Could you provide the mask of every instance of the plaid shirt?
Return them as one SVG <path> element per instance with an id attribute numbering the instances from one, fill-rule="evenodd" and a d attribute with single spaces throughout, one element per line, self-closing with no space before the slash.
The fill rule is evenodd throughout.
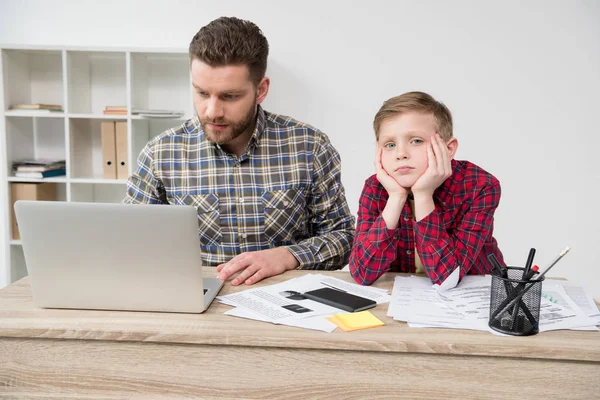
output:
<path id="1" fill-rule="evenodd" d="M 265 112 L 259 105 L 256 126 L 245 153 L 239 158 L 207 140 L 197 117 L 187 121 L 181 126 L 162 133 L 148 143 L 139 154 L 136 172 L 129 178 L 124 203 L 140 203 L 190 205 L 197 209 L 200 242 L 204 265 L 216 266 L 229 260 L 240 253 L 284 246 L 298 259 L 301 268 L 316 269 L 338 269 L 347 263 L 354 234 L 354 218 L 348 208 L 341 180 L 341 165 L 340 156 L 324 133 L 290 118 Z"/>
<path id="2" fill-rule="evenodd" d="M 466 274 L 489 274 L 492 269 L 487 260 L 487 255 L 493 252 L 501 264 L 504 258 L 493 236 L 493 217 L 500 200 L 501 191 L 499 181 L 493 176 L 470 162 L 452 160 L 453 173 L 434 193 L 435 210 L 418 222 L 414 221 L 408 201 L 404 205 L 397 229 L 389 230 L 382 216 L 389 195 L 374 175 L 366 180 L 360 200 L 356 236 L 349 263 L 351 274 L 358 283 L 369 285 L 387 271 L 415 273 L 415 247 L 428 275 L 434 283 L 442 283 L 456 268 L 460 268 L 460 280 Z"/>

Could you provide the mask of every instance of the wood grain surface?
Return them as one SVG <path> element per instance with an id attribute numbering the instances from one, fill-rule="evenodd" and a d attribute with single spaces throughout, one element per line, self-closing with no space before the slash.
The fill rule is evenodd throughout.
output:
<path id="1" fill-rule="evenodd" d="M 335 331 L 331 334 L 231 317 L 222 313 L 231 308 L 216 302 L 202 315 L 187 314 L 39 309 L 32 301 L 28 278 L 0 290 L 0 398 L 128 399 L 133 398 L 282 398 L 286 399 L 437 398 L 481 399 L 486 398 L 594 398 L 600 391 L 600 332 L 564 331 L 546 332 L 530 337 L 499 337 L 487 332 L 444 329 L 416 329 L 387 317 L 387 305 L 381 305 L 371 311 L 387 324 L 383 327 L 352 332 Z M 292 271 L 263 283 L 271 284 L 307 273 L 302 271 Z M 375 286 L 392 288 L 394 274 L 387 274 Z M 244 290 L 225 284 L 221 294 Z M 350 280 L 348 273 L 330 272 L 333 276 Z M 206 269 L 207 275 L 214 275 L 214 269 Z"/>

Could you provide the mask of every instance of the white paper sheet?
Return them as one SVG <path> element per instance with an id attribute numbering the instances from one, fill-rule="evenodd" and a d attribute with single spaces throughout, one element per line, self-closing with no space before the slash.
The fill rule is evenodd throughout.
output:
<path id="1" fill-rule="evenodd" d="M 468 276 L 464 277 L 458 286 L 441 291 L 437 286 L 432 287 L 428 278 L 422 277 L 396 277 L 387 314 L 397 320 L 406 321 L 410 327 L 430 327 L 485 330 L 491 331 L 488 326 L 490 298 L 491 276 Z M 594 325 L 598 324 L 598 310 L 593 300 L 582 288 L 567 281 L 550 280 L 542 285 L 542 299 L 540 311 L 540 332 L 561 329 L 598 330 Z"/>
<path id="2" fill-rule="evenodd" d="M 329 321 L 323 316 L 317 316 L 297 320 L 287 321 L 285 325 L 308 329 L 323 331 L 329 333 L 335 330 L 337 326 Z M 223 314 L 227 315 L 267 322 L 272 322 L 267 318 L 265 318 L 260 315 L 241 307 L 237 307 L 229 310 Z M 340 313 L 344 313 L 342 310 Z"/>
<path id="3" fill-rule="evenodd" d="M 325 318 L 334 314 L 347 313 L 344 311 L 306 298 L 301 294 L 311 290 L 328 287 L 333 287 L 346 292 L 375 300 L 380 303 L 387 302 L 391 298 L 384 289 L 365 287 L 321 274 L 306 274 L 306 275 L 273 285 L 253 288 L 227 295 L 216 297 L 219 302 L 238 308 L 225 312 L 229 315 L 262 321 L 330 332 L 335 329 L 335 325 L 329 322 Z"/>
<path id="4" fill-rule="evenodd" d="M 586 316 L 585 314 L 566 293 L 562 285 L 556 285 L 545 288 L 543 284 L 540 312 L 540 321 L 539 328 L 540 332 L 552 330 L 569 329 L 573 328 L 586 327 L 588 328 L 594 326 L 594 320 Z"/>
<path id="5" fill-rule="evenodd" d="M 594 321 L 594 325 L 600 325 L 600 311 L 594 299 L 584 287 L 572 282 L 561 280 L 554 280 L 546 279 L 543 284 L 547 287 L 554 285 L 558 285 L 562 286 L 569 298 L 583 311 L 585 315 L 589 317 Z"/>

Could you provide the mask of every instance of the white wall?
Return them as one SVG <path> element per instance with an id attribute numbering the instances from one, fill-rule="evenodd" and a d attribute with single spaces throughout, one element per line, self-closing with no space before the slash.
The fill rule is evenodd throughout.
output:
<path id="1" fill-rule="evenodd" d="M 370 124 L 376 111 L 386 98 L 411 90 L 424 90 L 446 103 L 453 112 L 460 147 L 456 158 L 471 160 L 498 176 L 503 186 L 502 201 L 496 215 L 495 232 L 508 263 L 523 264 L 530 246 L 537 247 L 536 264 L 545 265 L 567 245 L 573 249 L 550 274 L 589 285 L 595 297 L 600 298 L 600 222 L 598 202 L 600 195 L 600 131 L 597 124 L 600 111 L 600 3 L 594 0 L 582 1 L 400 1 L 212 1 L 22 1 L 0 0 L 0 43 L 38 45 L 168 47 L 186 48 L 198 28 L 223 14 L 252 20 L 261 27 L 271 44 L 269 72 L 273 86 L 265 108 L 305 121 L 327 132 L 342 155 L 344 184 L 351 209 L 356 212 L 363 181 L 373 172 L 374 138 Z"/>

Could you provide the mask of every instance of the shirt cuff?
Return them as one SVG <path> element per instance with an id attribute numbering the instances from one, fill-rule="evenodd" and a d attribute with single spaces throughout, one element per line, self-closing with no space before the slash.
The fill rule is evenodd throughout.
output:
<path id="1" fill-rule="evenodd" d="M 394 229 L 388 229 L 388 228 L 383 218 L 383 216 L 379 216 L 374 222 L 367 233 L 366 237 L 364 241 L 364 248 L 369 249 L 378 249 L 382 247 L 386 247 L 395 242 L 395 240 L 399 238 L 400 231 L 399 230 L 399 226 Z"/>
<path id="2" fill-rule="evenodd" d="M 446 229 L 443 227 L 441 215 L 438 209 L 436 208 L 427 216 L 419 221 L 415 221 L 413 225 L 415 236 L 415 241 L 424 246 L 431 243 L 437 243 L 442 236 L 442 232 Z"/>
<path id="3" fill-rule="evenodd" d="M 303 269 L 312 267 L 315 263 L 315 258 L 311 251 L 305 246 L 296 244 L 298 245 L 294 245 L 286 246 L 284 247 L 299 261 L 299 266 L 295 269 Z"/>

